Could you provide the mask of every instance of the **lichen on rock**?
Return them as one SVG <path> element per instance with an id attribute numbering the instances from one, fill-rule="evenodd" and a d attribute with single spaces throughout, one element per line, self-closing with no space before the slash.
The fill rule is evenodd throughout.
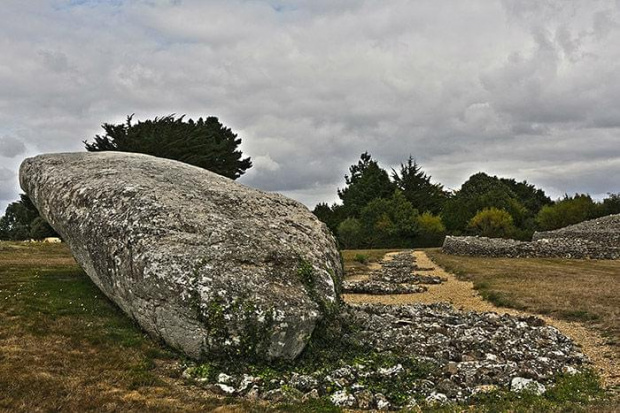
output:
<path id="1" fill-rule="evenodd" d="M 342 266 L 336 244 L 329 230 L 303 205 L 281 195 L 261 192 L 205 170 L 175 161 L 138 154 L 103 152 L 41 155 L 24 161 L 20 170 L 20 183 L 42 215 L 67 242 L 78 262 L 98 287 L 147 332 L 195 359 L 216 354 L 263 359 L 293 359 L 302 351 L 329 304 L 338 305 L 338 284 L 342 278 Z M 312 285 L 310 289 L 299 276 L 300 259 L 311 269 Z"/>

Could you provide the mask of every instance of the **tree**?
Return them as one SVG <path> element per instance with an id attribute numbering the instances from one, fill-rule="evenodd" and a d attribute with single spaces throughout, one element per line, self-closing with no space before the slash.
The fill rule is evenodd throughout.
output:
<path id="1" fill-rule="evenodd" d="M 570 225 L 576 224 L 589 219 L 597 217 L 599 209 L 590 196 L 586 194 L 576 194 L 572 197 L 566 196 L 552 205 L 544 206 L 537 215 L 536 220 L 540 229 L 545 231 L 558 229 Z"/>
<path id="2" fill-rule="evenodd" d="M 510 237 L 515 230 L 512 217 L 507 211 L 493 207 L 491 208 L 485 208 L 474 216 L 470 221 L 468 225 L 476 234 L 487 237 L 502 238 Z"/>
<path id="3" fill-rule="evenodd" d="M 614 193 L 608 193 L 608 197 L 604 199 L 600 207 L 600 216 L 615 214 L 620 214 L 620 193 L 612 194 Z"/>
<path id="4" fill-rule="evenodd" d="M 38 211 L 28 196 L 22 193 L 19 200 L 11 203 L 6 209 L 4 216 L 0 218 L 0 239 L 7 240 L 25 240 L 31 238 L 31 231 L 34 225 L 38 227 L 38 231 L 42 231 L 44 227 L 47 231 L 48 236 L 59 236 L 40 216 Z"/>
<path id="5" fill-rule="evenodd" d="M 42 240 L 49 237 L 56 237 L 57 233 L 54 230 L 44 219 L 40 217 L 35 218 L 30 225 L 30 230 L 29 235 L 31 239 L 38 240 Z"/>
<path id="6" fill-rule="evenodd" d="M 347 187 L 338 190 L 338 194 L 343 203 L 344 210 L 347 217 L 359 217 L 362 209 L 371 201 L 378 198 L 389 198 L 393 193 L 395 188 L 389 177 L 388 173 L 380 167 L 376 161 L 372 159 L 371 155 L 366 152 L 361 155 L 360 160 L 356 165 L 352 165 L 349 169 L 351 175 L 345 175 L 345 180 Z"/>
<path id="7" fill-rule="evenodd" d="M 338 238 L 343 248 L 348 249 L 356 248 L 362 245 L 362 228 L 360 223 L 358 219 L 354 218 L 347 218 L 338 225 Z"/>
<path id="8" fill-rule="evenodd" d="M 362 209 L 360 219 L 364 232 L 364 236 L 367 246 L 375 248 L 380 247 L 411 247 L 414 239 L 418 232 L 418 212 L 404 196 L 401 191 L 397 189 L 389 199 L 381 198 L 377 198 L 369 202 L 367 206 Z"/>
<path id="9" fill-rule="evenodd" d="M 401 164 L 399 173 L 392 168 L 392 178 L 396 186 L 402 191 L 406 198 L 417 210 L 422 212 L 429 211 L 434 214 L 441 212 L 444 203 L 448 197 L 448 193 L 444 190 L 442 185 L 431 183 L 431 177 L 426 174 L 410 155 L 406 164 Z"/>
<path id="10" fill-rule="evenodd" d="M 343 206 L 334 203 L 331 207 L 326 203 L 320 203 L 315 206 L 313 211 L 314 215 L 321 221 L 327 225 L 334 235 L 338 234 L 338 230 L 340 223 L 346 219 L 345 213 Z"/>
<path id="11" fill-rule="evenodd" d="M 415 246 L 419 247 L 440 246 L 442 244 L 446 234 L 446 229 L 442 221 L 440 216 L 434 215 L 427 211 L 418 216 L 418 235 L 415 241 Z"/>
<path id="12" fill-rule="evenodd" d="M 133 115 L 127 117 L 126 124 L 102 124 L 105 135 L 96 135 L 93 143 L 84 142 L 87 151 L 109 151 L 136 152 L 179 161 L 203 168 L 235 180 L 245 173 L 252 165 L 250 158 L 242 158 L 242 152 L 238 150 L 241 140 L 231 129 L 223 126 L 216 117 L 200 118 L 196 121 L 190 119 L 185 121 L 183 116 L 177 118 L 173 115 L 132 123 Z"/>
<path id="13" fill-rule="evenodd" d="M 441 216 L 449 232 L 460 234 L 473 230 L 468 224 L 476 214 L 486 208 L 493 208 L 505 210 L 511 215 L 515 229 L 512 235 L 521 239 L 529 239 L 536 228 L 535 220 L 536 210 L 548 200 L 544 192 L 525 182 L 519 183 L 511 179 L 500 178 L 482 173 L 478 173 L 471 176 L 454 195 L 445 204 Z"/>
<path id="14" fill-rule="evenodd" d="M 533 215 L 537 214 L 543 206 L 552 204 L 552 200 L 545 193 L 542 189 L 537 189 L 534 185 L 527 183 L 527 181 L 518 182 L 514 179 L 500 178 L 500 182 L 508 186 L 517 197 L 520 203 Z"/>
<path id="15" fill-rule="evenodd" d="M 10 240 L 11 238 L 6 217 L 2 216 L 1 218 L 0 216 L 0 241 L 6 240 Z"/>
<path id="16" fill-rule="evenodd" d="M 479 212 L 484 209 L 493 207 L 509 211 L 513 217 L 520 218 L 524 212 L 524 208 L 518 201 L 517 197 L 511 189 L 496 177 L 492 177 L 484 173 L 478 173 L 471 176 L 454 195 L 452 198 L 447 201 L 442 212 L 442 219 L 448 230 L 452 232 L 463 233 L 467 231 L 470 220 Z"/>
<path id="17" fill-rule="evenodd" d="M 20 200 L 10 203 L 7 207 L 4 215 L 1 219 L 0 227 L 8 240 L 24 240 L 29 238 L 30 228 L 32 221 L 40 215 L 28 197 L 24 194 L 20 195 Z"/>

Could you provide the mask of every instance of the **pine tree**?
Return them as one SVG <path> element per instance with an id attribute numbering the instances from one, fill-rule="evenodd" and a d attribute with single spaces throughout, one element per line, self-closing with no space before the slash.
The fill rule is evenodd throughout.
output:
<path id="1" fill-rule="evenodd" d="M 5 215 L 0 218 L 0 239 L 9 240 L 24 240 L 30 238 L 32 227 L 36 225 L 39 231 L 46 228 L 46 236 L 58 236 L 55 232 L 39 215 L 38 211 L 28 196 L 22 193 L 19 200 L 9 204 L 5 211 Z"/>
<path id="2" fill-rule="evenodd" d="M 235 180 L 245 173 L 252 165 L 250 158 L 242 158 L 242 153 L 238 148 L 241 142 L 240 138 L 228 128 L 222 125 L 216 117 L 200 118 L 196 121 L 189 119 L 185 121 L 183 116 L 177 118 L 173 115 L 132 123 L 133 115 L 127 117 L 126 124 L 102 124 L 105 135 L 96 135 L 93 143 L 84 142 L 87 151 L 109 151 L 136 152 L 179 161 L 203 168 Z"/>
<path id="3" fill-rule="evenodd" d="M 440 184 L 432 184 L 431 177 L 426 174 L 410 155 L 406 164 L 401 164 L 399 173 L 392 168 L 392 178 L 397 187 L 401 190 L 407 199 L 418 211 L 423 212 L 429 211 L 434 214 L 438 214 L 442 209 L 444 202 L 448 199 L 448 194 Z"/>
<path id="4" fill-rule="evenodd" d="M 347 217 L 358 217 L 362 209 L 372 200 L 378 198 L 390 198 L 394 192 L 395 187 L 390 180 L 387 172 L 379 166 L 377 161 L 373 160 L 370 154 L 364 152 L 356 165 L 352 165 L 349 169 L 351 175 L 345 175 L 345 180 L 347 187 L 338 190 L 338 194 L 343 203 L 344 210 Z"/>

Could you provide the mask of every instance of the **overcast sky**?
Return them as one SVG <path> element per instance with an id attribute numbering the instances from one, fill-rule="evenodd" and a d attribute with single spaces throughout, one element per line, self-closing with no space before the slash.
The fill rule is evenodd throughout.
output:
<path id="1" fill-rule="evenodd" d="M 534 183 L 555 198 L 565 193 L 586 192 L 600 198 L 608 192 L 620 192 L 620 1 L 520 0 L 509 1 L 315 0 L 298 1 L 204 0 L 83 1 L 3 0 L 0 29 L 0 213 L 18 194 L 17 171 L 22 159 L 42 152 L 83 151 L 82 141 L 100 133 L 103 122 L 121 122 L 133 112 L 139 120 L 174 113 L 195 117 L 215 115 L 243 139 L 242 150 L 253 158 L 254 166 L 240 181 L 248 185 L 283 193 L 308 205 L 336 201 L 336 188 L 344 185 L 343 174 L 367 150 L 386 168 L 395 167 L 412 154 L 427 173 L 450 189 L 456 189 L 473 173 L 480 171 Z"/>

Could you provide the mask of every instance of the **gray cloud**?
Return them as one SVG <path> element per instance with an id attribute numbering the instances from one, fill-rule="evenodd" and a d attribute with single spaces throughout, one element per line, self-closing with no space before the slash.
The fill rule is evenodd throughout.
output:
<path id="1" fill-rule="evenodd" d="M 10 158 L 12 158 L 22 154 L 26 151 L 26 147 L 23 141 L 16 138 L 9 136 L 4 137 L 0 137 L 0 156 Z"/>
<path id="2" fill-rule="evenodd" d="M 16 178 L 15 174 L 10 168 L 0 167 L 0 215 L 3 215 L 7 205 L 12 198 L 15 197 L 15 184 Z"/>
<path id="3" fill-rule="evenodd" d="M 14 0 L 3 5 L 0 75 L 0 136 L 23 142 L 6 168 L 16 171 L 21 156 L 50 151 L 84 150 L 81 141 L 99 133 L 102 122 L 122 122 L 129 113 L 141 119 L 175 112 L 193 117 L 215 115 L 243 138 L 243 149 L 256 163 L 241 182 L 295 197 L 311 206 L 318 201 L 333 201 L 349 165 L 356 162 L 361 152 L 370 151 L 386 168 L 394 167 L 411 153 L 434 178 L 455 189 L 471 174 L 480 170 L 531 181 L 557 196 L 565 192 L 620 192 L 619 183 L 612 180 L 620 154 L 620 69 L 620 13 L 617 1 L 481 1 L 467 2 L 403 1 L 213 1 L 23 2 Z M 14 184 L 7 195 L 7 199 L 18 195 Z"/>

